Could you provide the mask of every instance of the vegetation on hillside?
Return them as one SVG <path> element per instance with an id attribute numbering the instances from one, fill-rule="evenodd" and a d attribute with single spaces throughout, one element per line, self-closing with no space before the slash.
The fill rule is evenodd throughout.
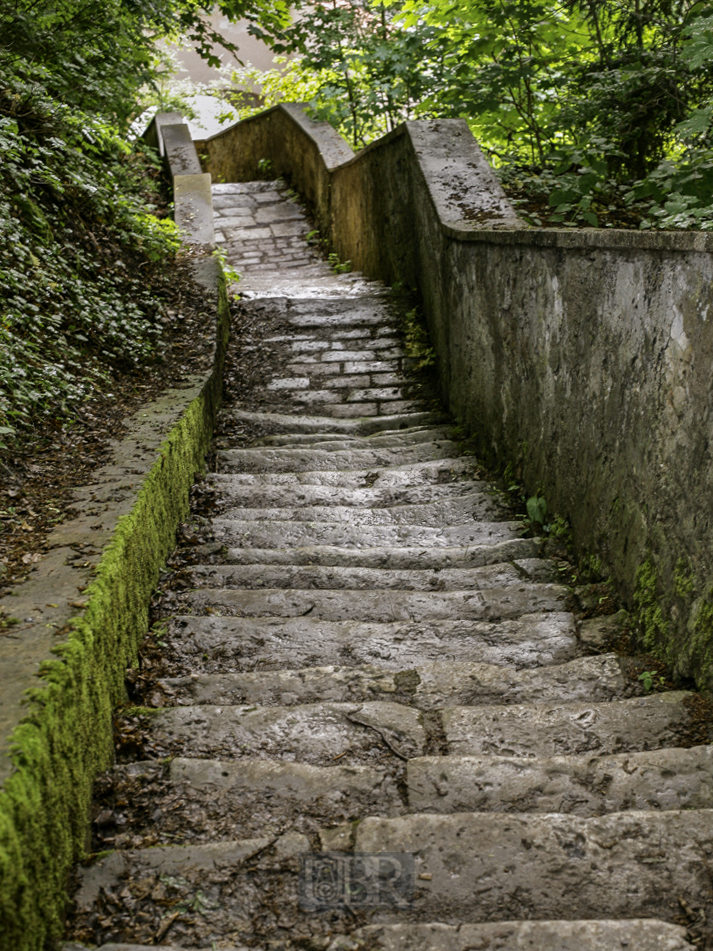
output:
<path id="1" fill-rule="evenodd" d="M 293 95 L 302 88 L 316 115 L 333 123 L 357 148 L 408 118 L 464 117 L 499 171 L 508 191 L 533 224 L 713 229 L 713 4 L 687 0 L 355 0 L 301 0 L 289 25 L 253 28 L 280 52 L 296 56 L 284 83 Z M 275 74 L 267 78 L 275 98 Z"/>
<path id="2" fill-rule="evenodd" d="M 0 0 L 0 454 L 10 452 L 21 437 L 49 420 L 70 420 L 77 407 L 108 388 L 111 375 L 154 360 L 165 322 L 161 295 L 166 267 L 179 247 L 171 220 L 156 214 L 160 198 L 155 160 L 140 144 L 127 141 L 127 130 L 136 113 L 138 89 L 152 81 L 159 65 L 155 44 L 158 38 L 184 35 L 209 57 L 216 37 L 202 17 L 214 5 L 205 0 Z M 237 16 L 243 12 L 242 0 L 225 0 L 225 13 Z M 285 14 L 279 3 L 271 3 L 265 19 Z"/>

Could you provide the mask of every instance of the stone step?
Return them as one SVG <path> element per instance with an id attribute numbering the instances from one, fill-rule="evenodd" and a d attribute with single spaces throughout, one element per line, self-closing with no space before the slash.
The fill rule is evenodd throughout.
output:
<path id="1" fill-rule="evenodd" d="M 369 701 L 359 704 L 323 702 L 288 706 L 202 705 L 163 708 L 150 716 L 150 748 L 155 755 L 228 756 L 232 758 L 254 756 L 301 761 L 318 765 L 330 765 L 338 756 L 344 764 L 386 762 L 394 755 L 403 760 L 423 755 L 428 738 L 420 711 L 391 701 Z M 529 757 L 548 757 L 556 753 L 599 753 L 638 752 L 685 744 L 690 732 L 690 718 L 680 693 L 599 703 L 560 703 L 446 708 L 430 714 L 435 737 L 444 737 L 449 755 L 461 755 L 465 744 L 468 750 Z M 473 733 L 463 745 L 452 726 L 454 719 L 462 721 L 464 712 L 481 734 Z M 589 720 L 585 730 L 579 725 L 585 717 Z"/>
<path id="2" fill-rule="evenodd" d="M 453 815 L 415 815 L 389 819 L 367 818 L 356 827 L 355 852 L 405 852 L 415 855 L 416 893 L 409 921 L 438 921 L 455 924 L 465 921 L 498 921 L 527 918 L 546 919 L 626 918 L 657 917 L 674 922 L 682 917 L 681 899 L 696 913 L 711 909 L 710 863 L 713 859 L 713 810 L 692 810 L 663 812 L 628 812 L 593 818 L 558 815 L 502 815 L 491 813 L 461 813 Z"/>
<path id="3" fill-rule="evenodd" d="M 96 951 L 150 951 L 156 945 L 117 943 L 111 942 L 100 945 Z M 62 945 L 62 951 L 94 951 L 95 949 L 83 944 L 72 943 Z M 161 947 L 166 951 L 205 951 L 205 948 L 201 949 L 194 946 L 193 948 L 179 947 L 175 945 L 167 945 L 162 943 Z M 247 947 L 243 945 L 221 945 L 221 951 L 250 951 Z"/>
<path id="4" fill-rule="evenodd" d="M 330 385 L 310 387 L 307 379 L 278 379 L 259 391 L 261 398 L 266 399 L 275 407 L 295 406 L 297 410 L 308 407 L 319 407 L 319 411 L 332 416 L 345 417 L 375 416 L 373 408 L 387 402 L 390 409 L 394 409 L 396 401 L 400 409 L 409 405 L 417 406 L 417 403 L 409 404 L 409 399 L 418 394 L 408 394 L 399 387 L 371 387 L 368 380 L 359 386 L 347 385 L 340 387 L 337 380 L 330 381 Z M 403 449 L 414 448 L 408 446 Z"/>
<path id="5" fill-rule="evenodd" d="M 359 358 L 368 353 L 367 359 L 373 359 L 371 353 L 387 350 L 401 349 L 401 343 L 395 333 L 370 335 L 364 327 L 358 335 L 340 330 L 330 332 L 274 335 L 264 339 L 264 343 L 282 342 L 288 352 L 295 354 L 323 355 L 324 351 L 331 351 L 330 357 L 337 362 L 341 362 L 340 354 L 354 354 Z"/>
<path id="6" fill-rule="evenodd" d="M 601 703 L 562 703 L 554 700 L 548 703 L 446 708 L 442 714 L 444 732 L 450 755 L 472 755 L 486 753 L 513 756 L 535 757 L 587 752 L 612 753 L 649 750 L 690 745 L 692 725 L 690 702 L 694 695 L 683 691 L 672 692 Z"/>
<path id="7" fill-rule="evenodd" d="M 343 508 L 389 509 L 395 506 L 456 504 L 473 494 L 487 498 L 498 497 L 486 483 L 469 479 L 445 484 L 364 488 L 353 488 L 328 485 L 294 484 L 266 484 L 252 485 L 233 481 L 231 475 L 210 475 L 207 480 L 219 494 L 221 499 L 234 505 L 256 508 L 287 508 L 301 506 L 317 506 Z"/>
<path id="8" fill-rule="evenodd" d="M 278 835 L 288 830 L 316 832 L 320 825 L 337 825 L 358 820 L 366 815 L 397 816 L 407 811 L 399 788 L 400 760 L 397 769 L 381 766 L 343 765 L 341 759 L 329 766 L 265 759 L 204 759 L 174 757 L 169 762 L 143 761 L 114 767 L 111 772 L 111 799 L 102 801 L 94 827 L 100 833 L 99 845 L 123 848 L 160 843 L 169 844 Z"/>
<path id="9" fill-rule="evenodd" d="M 349 367 L 346 372 L 360 372 L 363 367 L 378 362 L 399 360 L 407 355 L 400 344 L 389 339 L 377 340 L 370 340 L 368 346 L 359 346 L 360 341 L 355 341 L 352 347 L 333 346 L 329 340 L 316 339 L 307 341 L 295 341 L 291 348 L 294 362 L 313 362 L 338 363 Z"/>
<path id="10" fill-rule="evenodd" d="M 594 657 L 582 657 L 557 666 L 519 670 L 492 665 L 455 662 L 435 663 L 394 672 L 374 665 L 340 667 L 335 666 L 240 673 L 200 674 L 162 678 L 158 683 L 174 704 L 240 704 L 285 705 L 326 701 L 362 702 L 375 699 L 394 700 L 427 710 L 456 705 L 503 704 L 555 701 L 607 701 L 624 696 L 627 685 L 617 654 L 607 654 Z"/>
<path id="11" fill-rule="evenodd" d="M 313 300 L 290 299 L 287 305 L 287 315 L 291 325 L 301 328 L 319 327 L 374 326 L 380 329 L 393 320 L 393 314 L 390 297 L 390 292 L 381 285 L 373 283 L 371 293 L 364 293 L 357 299 L 344 298 L 343 296 L 325 297 Z"/>
<path id="12" fill-rule="evenodd" d="M 629 810 L 710 809 L 713 805 L 713 748 L 708 745 L 684 749 L 667 749 L 596 756 L 589 754 L 540 758 L 485 755 L 464 757 L 427 757 L 409 761 L 407 774 L 409 809 L 413 812 L 457 813 L 466 812 L 565 813 L 584 817 Z"/>
<path id="13" fill-rule="evenodd" d="M 343 939 L 338 939 L 327 951 L 477 951 L 587 951 L 618 951 L 629 948 L 633 951 L 691 951 L 695 947 L 687 941 L 686 928 L 651 918 L 626 920 L 544 921 L 516 921 L 492 923 L 447 925 L 443 923 L 378 925 L 365 927 Z"/>
<path id="14" fill-rule="evenodd" d="M 88 866 L 79 868 L 74 931 L 92 933 L 94 946 L 114 942 L 154 946 L 172 941 L 180 948 L 221 949 L 235 945 L 241 951 L 246 951 L 243 940 L 255 949 L 258 936 L 252 930 L 261 918 L 264 928 L 282 928 L 278 921 L 294 918 L 297 908 L 297 879 L 300 855 L 310 850 L 309 840 L 305 835 L 290 833 L 283 836 L 262 836 L 244 840 L 114 851 Z"/>
<path id="15" fill-rule="evenodd" d="M 434 426 L 451 423 L 450 419 L 445 413 L 429 410 L 372 419 L 358 420 L 340 420 L 327 417 L 311 416 L 302 416 L 298 414 L 272 414 L 235 406 L 222 410 L 221 419 L 225 429 L 231 424 L 248 424 L 259 427 L 264 433 L 340 433 L 360 435 L 382 432 L 396 432 L 418 426 Z"/>
<path id="16" fill-rule="evenodd" d="M 557 570 L 550 560 L 535 558 L 468 569 L 404 570 L 380 568 L 265 565 L 257 559 L 251 565 L 197 565 L 187 570 L 185 576 L 194 587 L 258 589 L 256 588 L 371 590 L 399 589 L 405 591 L 455 591 L 478 590 L 528 583 L 551 583 L 557 580 Z"/>
<path id="17" fill-rule="evenodd" d="M 419 710 L 389 701 L 371 701 L 364 703 L 318 703 L 289 706 L 209 705 L 163 708 L 150 715 L 150 749 L 155 756 L 174 755 L 239 759 L 247 757 L 269 758 L 327 766 L 339 761 L 342 765 L 395 763 L 426 753 L 427 735 Z"/>
<path id="18" fill-rule="evenodd" d="M 417 463 L 384 468 L 335 471 L 313 471 L 278 473 L 219 473 L 211 477 L 215 483 L 231 482 L 235 485 L 299 486 L 304 485 L 333 486 L 353 489 L 422 486 L 435 484 L 446 485 L 471 476 L 479 471 L 474 458 L 462 457 L 456 460 L 451 460 Z"/>
<path id="19" fill-rule="evenodd" d="M 518 538 L 507 541 L 469 547 L 447 547 L 425 550 L 421 547 L 407 548 L 384 548 L 346 549 L 334 546 L 295 547 L 286 549 L 224 548 L 217 544 L 197 546 L 194 552 L 195 560 L 208 560 L 220 553 L 221 561 L 227 564 L 254 565 L 295 565 L 375 568 L 401 570 L 441 570 L 451 568 L 478 567 L 510 560 L 519 561 L 537 556 L 542 540 L 535 538 Z"/>
<path id="20" fill-rule="evenodd" d="M 324 413 L 335 418 L 355 418 L 353 419 L 388 417 L 397 412 L 415 412 L 422 408 L 423 404 L 418 400 L 408 400 L 404 399 L 394 400 L 381 399 L 368 402 L 348 402 L 319 404 Z"/>
<path id="21" fill-rule="evenodd" d="M 698 939 L 711 937 L 704 915 L 710 904 L 709 860 L 713 851 L 713 811 L 698 810 L 657 813 L 632 812 L 587 819 L 570 816 L 503 816 L 495 814 L 424 815 L 366 819 L 355 828 L 355 851 L 362 853 L 412 853 L 415 865 L 415 895 L 411 907 L 396 907 L 388 890 L 380 907 L 361 909 L 357 923 L 412 926 L 436 921 L 463 929 L 463 922 L 498 924 L 531 918 L 546 922 L 556 919 L 578 922 L 606 914 L 604 921 L 647 919 L 681 921 L 684 908 L 703 916 Z M 311 851 L 308 836 L 294 833 L 241 840 L 110 852 L 79 872 L 75 928 L 92 930 L 102 944 L 104 939 L 150 943 L 171 920 L 170 939 L 186 946 L 208 947 L 216 939 L 225 945 L 237 937 L 256 947 L 267 931 L 274 940 L 290 938 L 326 948 L 330 937 L 335 951 L 351 947 L 334 935 L 354 930 L 354 916 L 345 910 L 326 915 L 298 909 L 300 858 Z M 650 936 L 668 939 L 657 923 L 647 927 Z M 106 916 L 107 896 L 111 896 L 112 918 Z"/>
<path id="22" fill-rule="evenodd" d="M 182 613 L 208 613 L 242 617 L 300 618 L 308 616 L 316 620 L 337 621 L 378 622 L 440 620 L 493 620 L 561 610 L 570 589 L 556 584 L 528 584 L 521 582 L 510 586 L 473 591 L 329 590 L 200 588 L 178 593 L 177 598 Z M 183 610 L 188 605 L 192 610 Z"/>
<path id="23" fill-rule="evenodd" d="M 284 520 L 275 520 L 268 524 L 241 519 L 219 517 L 212 521 L 215 540 L 228 547 L 239 546 L 245 548 L 270 548 L 340 546 L 344 548 L 405 547 L 452 547 L 477 546 L 514 540 L 522 534 L 522 523 L 515 521 L 483 521 L 443 528 L 417 525 L 360 525 L 347 522 L 308 522 Z"/>
<path id="24" fill-rule="evenodd" d="M 455 460 L 458 452 L 458 444 L 444 440 L 440 445 L 434 443 L 393 449 L 388 448 L 336 450 L 297 448 L 265 448 L 224 450 L 217 453 L 216 466 L 220 471 L 227 472 L 286 473 L 353 470 L 395 467 L 422 462 Z"/>
<path id="25" fill-rule="evenodd" d="M 499 499 L 481 492 L 472 492 L 454 499 L 446 498 L 422 504 L 395 505 L 383 508 L 379 507 L 374 508 L 331 505 L 307 505 L 268 507 L 249 507 L 239 502 L 221 510 L 222 517 L 256 521 L 356 522 L 360 525 L 419 525 L 436 528 L 471 523 L 475 521 L 494 521 L 500 518 L 507 518 L 508 512 Z"/>
<path id="26" fill-rule="evenodd" d="M 330 450 L 339 449 L 381 447 L 391 448 L 431 443 L 437 440 L 452 439 L 453 425 L 436 427 L 415 427 L 402 431 L 379 433 L 368 436 L 350 435 L 335 433 L 290 433 L 266 436 L 257 440 L 254 445 L 262 446 L 291 448 L 297 446 L 326 449 Z"/>
<path id="27" fill-rule="evenodd" d="M 482 663 L 519 669 L 563 664 L 583 654 L 576 635 L 574 619 L 569 613 L 553 613 L 548 615 L 536 614 L 496 623 L 469 621 L 392 622 L 386 624 L 320 621 L 309 618 L 270 618 L 177 617 L 171 622 L 165 648 L 178 672 L 204 671 L 214 673 L 332 665 L 374 665 L 395 671 L 406 670 L 436 662 Z"/>

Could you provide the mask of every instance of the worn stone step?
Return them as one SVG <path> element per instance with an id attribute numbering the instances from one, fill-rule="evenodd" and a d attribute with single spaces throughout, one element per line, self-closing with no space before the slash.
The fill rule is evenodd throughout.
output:
<path id="1" fill-rule="evenodd" d="M 216 467 L 223 472 L 289 473 L 370 469 L 400 466 L 422 462 L 456 460 L 458 453 L 458 444 L 444 440 L 440 445 L 433 443 L 393 449 L 388 448 L 336 450 L 297 448 L 251 448 L 218 451 L 216 458 Z"/>
<path id="2" fill-rule="evenodd" d="M 335 943 L 329 951 L 434 951 L 541 951 L 618 951 L 629 948 L 633 951 L 693 951 L 694 946 L 687 941 L 686 928 L 651 918 L 626 920 L 546 921 L 517 921 L 476 924 L 404 924 L 368 926 Z"/>
<path id="3" fill-rule="evenodd" d="M 475 480 L 465 479 L 444 484 L 405 486 L 378 486 L 370 488 L 361 488 L 299 483 L 289 484 L 249 484 L 234 481 L 230 475 L 210 475 L 207 480 L 223 500 L 237 506 L 256 508 L 287 508 L 299 506 L 326 506 L 359 508 L 390 508 L 394 506 L 421 505 L 455 502 L 474 493 L 489 497 L 499 497 L 488 484 Z"/>
<path id="4" fill-rule="evenodd" d="M 441 570 L 451 568 L 464 568 L 532 558 L 539 552 L 541 540 L 536 538 L 518 538 L 507 541 L 469 547 L 422 548 L 380 547 L 360 549 L 346 549 L 335 546 L 293 547 L 285 549 L 225 548 L 216 543 L 196 547 L 194 552 L 196 560 L 210 560 L 220 555 L 220 560 L 227 564 L 297 565 L 375 568 L 401 570 Z"/>
<path id="5" fill-rule="evenodd" d="M 393 320 L 393 313 L 391 305 L 390 292 L 381 285 L 373 284 L 370 293 L 362 293 L 358 299 L 346 299 L 342 296 L 326 297 L 312 300 L 290 299 L 287 303 L 287 314 L 290 324 L 300 328 L 317 327 L 370 326 L 383 327 Z"/>
<path id="6" fill-rule="evenodd" d="M 604 703 L 560 702 L 484 707 L 457 707 L 443 710 L 443 725 L 449 751 L 453 755 L 468 755 L 484 753 L 529 757 L 591 752 L 610 753 L 651 750 L 669 746 L 690 745 L 692 725 L 690 702 L 694 695 L 683 691 L 665 693 Z"/>
<path id="7" fill-rule="evenodd" d="M 523 533 L 522 523 L 514 521 L 475 521 L 466 525 L 448 526 L 443 528 L 417 525 L 360 525 L 348 522 L 308 522 L 284 520 L 275 520 L 268 524 L 241 519 L 219 517 L 212 521 L 215 540 L 228 547 L 239 546 L 245 548 L 270 548 L 340 546 L 344 548 L 405 547 L 448 547 L 479 546 L 513 540 Z"/>
<path id="8" fill-rule="evenodd" d="M 437 620 L 493 620 L 561 610 L 569 591 L 565 586 L 553 584 L 519 584 L 475 591 L 466 591 L 336 590 L 321 589 L 301 590 L 275 588 L 266 589 L 201 588 L 179 593 L 180 606 L 190 605 L 192 610 L 181 613 L 217 613 L 230 616 L 299 618 L 308 616 L 316 620 L 378 622 Z"/>
<path id="9" fill-rule="evenodd" d="M 336 418 L 371 418 L 388 417 L 397 412 L 415 412 L 422 408 L 423 404 L 420 400 L 397 399 L 393 400 L 384 398 L 365 402 L 341 402 L 323 404 L 321 408 L 324 413 Z"/>
<path id="10" fill-rule="evenodd" d="M 99 845 L 120 848 L 136 847 L 146 844 L 211 841 L 280 834 L 290 829 L 313 833 L 322 825 L 337 825 L 358 820 L 366 815 L 395 816 L 407 811 L 398 783 L 402 765 L 395 769 L 382 766 L 344 765 L 340 759 L 329 767 L 267 759 L 244 758 L 239 761 L 174 757 L 166 762 L 142 761 L 112 768 L 110 798 L 102 799 L 94 826 L 100 833 Z"/>
<path id="11" fill-rule="evenodd" d="M 330 341 L 317 339 L 313 341 L 295 341 L 292 348 L 293 361 L 303 363 L 337 363 L 343 366 L 346 373 L 360 373 L 364 367 L 383 362 L 391 365 L 406 356 L 404 349 L 392 340 L 371 340 L 368 346 L 360 346 L 361 341 L 355 341 L 352 347 L 334 347 Z"/>
<path id="12" fill-rule="evenodd" d="M 235 759 L 249 757 L 272 758 L 327 766 L 339 761 L 343 765 L 366 763 L 387 763 L 422 755 L 426 750 L 427 737 L 420 712 L 413 708 L 389 701 L 371 701 L 364 703 L 318 703 L 289 706 L 209 705 L 163 708 L 150 716 L 150 745 L 155 755 L 187 755 L 212 758 L 226 756 Z"/>
<path id="13" fill-rule="evenodd" d="M 338 386 L 338 378 L 331 378 L 329 386 L 319 385 L 309 386 L 308 379 L 291 378 L 276 380 L 261 390 L 262 398 L 267 400 L 275 406 L 294 406 L 298 409 L 309 407 L 319 407 L 319 412 L 340 417 L 374 416 L 373 408 L 387 401 L 390 409 L 396 408 L 397 401 L 399 409 L 419 405 L 408 401 L 418 396 L 417 392 L 405 392 L 413 388 L 399 386 L 391 387 L 371 386 L 368 380 L 360 386 L 349 385 L 345 380 L 345 386 Z M 414 448 L 405 445 L 404 450 Z"/>
<path id="14" fill-rule="evenodd" d="M 469 621 L 394 622 L 383 624 L 349 621 L 333 622 L 302 618 L 240 618 L 179 616 L 172 621 L 166 647 L 173 664 L 207 672 L 226 672 L 242 670 L 373 664 L 391 670 L 405 670 L 434 662 L 482 663 L 519 668 L 538 667 L 564 663 L 582 654 L 572 615 L 567 613 L 532 614 L 496 623 Z"/>
<path id="15" fill-rule="evenodd" d="M 273 473 L 219 473 L 212 476 L 212 481 L 218 484 L 224 481 L 239 485 L 299 486 L 304 485 L 334 486 L 349 488 L 367 488 L 406 487 L 436 484 L 446 485 L 471 476 L 479 471 L 475 461 L 467 456 L 454 460 L 425 462 L 382 468 L 356 470 Z"/>
<path id="16" fill-rule="evenodd" d="M 368 665 L 341 667 L 334 666 L 227 674 L 191 674 L 181 677 L 165 677 L 158 682 L 172 704 L 247 704 L 252 703 L 285 705 L 323 701 L 361 702 L 374 699 L 391 699 L 427 710 L 449 705 L 509 704 L 529 702 L 594 700 L 603 701 L 624 696 L 627 685 L 617 654 L 581 658 L 556 666 L 518 670 L 493 665 L 456 662 L 436 663 L 399 671 Z"/>
<path id="17" fill-rule="evenodd" d="M 681 899 L 696 913 L 711 908 L 710 864 L 713 859 L 713 810 L 663 812 L 628 812 L 593 818 L 558 815 L 502 815 L 491 813 L 461 813 L 453 815 L 415 815 L 390 819 L 368 818 L 357 826 L 354 849 L 358 852 L 407 852 L 415 856 L 417 889 L 414 904 L 408 915 L 410 921 L 438 921 L 455 924 L 465 921 L 500 921 L 512 919 L 567 919 L 659 917 L 671 921 L 681 920 Z"/>
<path id="18" fill-rule="evenodd" d="M 710 905 L 709 863 L 713 852 L 713 813 L 709 810 L 655 813 L 632 812 L 588 819 L 566 816 L 509 816 L 463 813 L 456 816 L 410 816 L 366 819 L 356 827 L 355 851 L 413 853 L 416 873 L 413 905 L 402 910 L 389 904 L 361 911 L 358 923 L 409 925 L 432 922 L 463 928 L 463 922 L 499 924 L 509 921 L 567 919 L 574 922 L 606 916 L 603 921 L 647 919 L 685 921 L 684 908 L 703 915 L 703 924 L 697 923 L 699 938 L 711 937 L 705 914 Z M 105 939 L 150 943 L 172 917 L 171 939 L 183 946 L 208 947 L 211 940 L 245 940 L 254 948 L 267 933 L 274 940 L 328 938 L 354 929 L 354 917 L 345 911 L 322 915 L 299 910 L 297 889 L 301 855 L 311 851 L 308 836 L 289 832 L 283 836 L 112 852 L 80 871 L 74 927 L 91 929 L 102 944 Z M 106 916 L 106 895 L 112 896 L 112 917 Z M 332 946 L 340 951 L 350 946 L 342 939 Z"/>
<path id="19" fill-rule="evenodd" d="M 191 567 L 184 575 L 194 587 L 257 589 L 262 588 L 378 590 L 391 589 L 429 591 L 457 591 L 476 590 L 528 583 L 551 583 L 557 581 L 557 571 L 551 560 L 534 558 L 467 569 L 417 570 L 403 570 L 383 568 L 296 566 L 265 565 L 257 559 L 250 565 L 202 565 Z"/>
<path id="20" fill-rule="evenodd" d="M 259 427 L 264 433 L 348 433 L 366 435 L 373 433 L 388 431 L 397 431 L 418 426 L 429 426 L 447 424 L 451 421 L 447 414 L 438 411 L 424 410 L 414 413 L 401 414 L 377 419 L 353 420 L 340 420 L 327 417 L 294 414 L 273 414 L 256 411 L 238 406 L 224 409 L 221 414 L 221 419 L 225 428 L 231 422 L 238 425 L 242 423 Z"/>
<path id="21" fill-rule="evenodd" d="M 713 748 L 708 745 L 684 749 L 666 749 L 595 756 L 590 754 L 540 758 L 485 755 L 462 757 L 428 757 L 409 761 L 407 779 L 410 811 L 446 813 L 493 811 L 497 812 L 564 813 L 582 816 L 591 816 L 628 810 L 651 810 L 700 809 L 713 807 Z"/>
<path id="22" fill-rule="evenodd" d="M 289 833 L 282 836 L 260 836 L 244 840 L 114 851 L 78 871 L 79 884 L 73 925 L 76 932 L 89 932 L 100 946 L 113 942 L 155 946 L 157 942 L 164 946 L 171 940 L 180 948 L 194 947 L 207 951 L 218 946 L 222 949 L 234 945 L 241 951 L 245 951 L 244 942 L 255 948 L 260 936 L 258 921 L 270 930 L 282 928 L 279 922 L 295 916 L 299 856 L 310 849 L 309 839 L 303 834 Z"/>
<path id="23" fill-rule="evenodd" d="M 150 951 L 156 945 L 118 943 L 111 942 L 102 944 L 96 951 Z M 72 943 L 62 945 L 62 951 L 95 951 L 95 949 L 83 944 Z M 166 951 L 205 951 L 205 949 L 195 947 L 189 948 L 163 944 L 160 946 Z M 248 951 L 245 945 L 222 945 L 221 951 Z"/>
<path id="24" fill-rule="evenodd" d="M 492 521 L 509 516 L 507 510 L 500 500 L 492 495 L 479 492 L 472 492 L 455 498 L 445 498 L 422 504 L 397 505 L 373 508 L 331 505 L 304 505 L 268 507 L 249 507 L 243 504 L 229 505 L 221 511 L 222 517 L 256 521 L 354 522 L 363 525 L 420 525 L 430 527 L 441 527 L 471 523 L 475 521 Z"/>
<path id="25" fill-rule="evenodd" d="M 297 334 L 266 338 L 266 342 L 283 341 L 292 353 L 316 354 L 325 360 L 325 352 L 329 351 L 328 359 L 337 362 L 348 359 L 353 355 L 360 359 L 375 359 L 372 355 L 384 351 L 399 351 L 399 355 L 405 355 L 397 336 L 383 334 L 356 337 L 338 332 L 327 334 Z"/>
<path id="26" fill-rule="evenodd" d="M 254 445 L 258 446 L 291 448 L 297 446 L 332 450 L 362 447 L 369 448 L 374 446 L 392 448 L 429 443 L 439 440 L 452 439 L 453 425 L 436 427 L 413 427 L 407 430 L 379 433 L 367 436 L 332 433 L 290 433 L 266 436 L 257 440 Z"/>

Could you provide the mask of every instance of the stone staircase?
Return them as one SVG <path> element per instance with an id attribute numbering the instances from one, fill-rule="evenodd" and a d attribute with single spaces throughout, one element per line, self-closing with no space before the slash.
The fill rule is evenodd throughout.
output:
<path id="1" fill-rule="evenodd" d="M 215 185 L 216 236 L 243 277 L 242 357 L 249 381 L 224 408 L 214 467 L 203 493 L 211 509 L 209 537 L 197 529 L 181 549 L 184 563 L 166 597 L 167 631 L 154 635 L 143 673 L 162 705 L 130 712 L 121 723 L 119 763 L 98 785 L 95 838 L 110 850 L 81 870 L 66 947 L 244 949 L 503 951 L 672 951 L 713 946 L 713 758 L 694 694 L 682 691 L 642 694 L 615 653 L 595 653 L 568 608 L 569 593 L 536 539 L 525 538 L 471 457 L 460 454 L 447 418 L 424 402 L 399 339 L 397 305 L 386 289 L 353 274 L 335 274 L 304 240 L 310 224 L 280 184 Z"/>

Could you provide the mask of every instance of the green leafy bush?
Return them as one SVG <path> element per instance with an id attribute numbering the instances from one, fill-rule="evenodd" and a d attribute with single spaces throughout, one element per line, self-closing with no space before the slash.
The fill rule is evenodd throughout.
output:
<path id="1" fill-rule="evenodd" d="M 7 78 L 0 89 L 0 293 L 0 424 L 5 445 L 14 430 L 30 425 L 38 416 L 61 415 L 103 385 L 111 367 L 134 367 L 150 358 L 160 334 L 159 303 L 149 290 L 151 268 L 176 253 L 178 238 L 172 222 L 155 218 L 146 199 L 146 163 L 150 161 L 138 148 L 131 149 L 110 125 L 51 97 L 39 80 L 45 71 L 35 70 L 31 79 L 17 75 Z"/>

